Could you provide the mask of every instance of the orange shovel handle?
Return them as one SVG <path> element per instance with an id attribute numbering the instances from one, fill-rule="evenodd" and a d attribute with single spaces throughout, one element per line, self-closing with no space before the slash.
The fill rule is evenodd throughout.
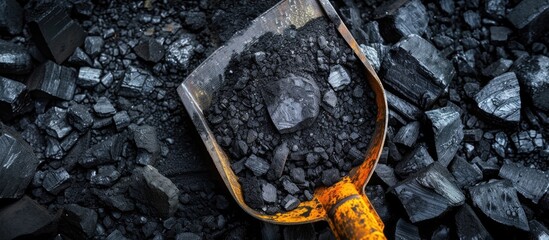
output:
<path id="1" fill-rule="evenodd" d="M 339 239 L 386 239 L 383 231 L 384 225 L 367 198 L 358 192 L 354 184 L 349 181 L 344 180 L 325 190 L 320 200 L 324 205 L 327 212 L 328 221 L 335 236 Z"/>

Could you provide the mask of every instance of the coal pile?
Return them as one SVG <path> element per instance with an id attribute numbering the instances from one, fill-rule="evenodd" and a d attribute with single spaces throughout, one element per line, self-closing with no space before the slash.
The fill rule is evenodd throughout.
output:
<path id="1" fill-rule="evenodd" d="M 353 167 L 361 164 L 374 128 L 376 109 L 373 92 L 365 81 L 364 68 L 341 37 L 337 35 L 335 27 L 324 19 L 316 19 L 298 29 L 289 29 L 282 35 L 265 34 L 241 54 L 233 57 L 225 73 L 226 82 L 216 94 L 211 107 L 205 113 L 217 141 L 229 155 L 233 171 L 238 175 L 242 184 L 244 199 L 252 208 L 271 214 L 295 209 L 300 202 L 311 200 L 315 187 L 333 185 Z"/>
<path id="2" fill-rule="evenodd" d="M 139 1 L 82 1 L 0 0 L 0 176 L 0 239 L 334 239 L 326 223 L 285 226 L 265 223 L 251 218 L 238 207 L 219 178 L 176 94 L 177 85 L 213 51 L 277 1 Z M 401 0 L 385 1 L 333 0 L 333 4 L 383 81 L 389 105 L 389 129 L 380 162 L 365 191 L 385 224 L 385 233 L 389 239 L 545 239 L 548 235 L 549 107 L 549 38 L 548 34 L 549 4 L 548 0 L 436 0 Z M 265 148 L 253 149 L 246 140 L 260 141 L 259 131 L 229 140 L 238 146 L 229 150 L 241 155 L 247 145 L 247 158 L 238 164 L 249 181 L 241 183 L 255 190 L 258 203 L 290 209 L 305 199 L 314 185 L 331 183 L 346 170 L 336 163 L 310 180 L 306 168 L 295 164 L 309 159 L 290 143 L 266 141 Z M 316 62 L 307 74 L 282 74 L 288 70 L 270 68 L 289 60 L 282 55 L 274 65 L 267 49 L 257 49 L 238 59 L 263 68 L 259 71 L 236 75 L 242 79 L 233 86 L 236 92 L 245 90 L 264 69 L 277 79 L 289 78 L 306 84 L 318 74 L 329 81 L 315 81 L 319 94 L 313 84 L 303 85 L 312 103 L 319 102 L 318 116 L 298 122 L 290 120 L 279 129 L 290 131 L 322 122 L 322 114 L 356 99 L 367 99 L 370 90 L 356 87 L 353 55 L 345 50 L 336 51 L 331 39 L 332 34 L 304 42 L 321 49 L 314 52 Z M 356 143 L 369 141 L 349 132 L 339 137 L 354 144 L 342 147 L 343 153 L 359 156 L 363 148 Z M 310 161 L 320 161 L 327 150 L 313 149 Z M 255 180 L 273 175 L 284 176 L 278 184 Z M 267 106 L 263 104 L 261 116 L 266 123 L 272 124 Z M 258 100 L 264 92 L 258 91 L 249 96 Z M 316 69 L 319 60 L 325 65 Z M 359 121 L 353 114 L 350 122 Z M 309 113 L 315 115 L 314 106 Z"/>

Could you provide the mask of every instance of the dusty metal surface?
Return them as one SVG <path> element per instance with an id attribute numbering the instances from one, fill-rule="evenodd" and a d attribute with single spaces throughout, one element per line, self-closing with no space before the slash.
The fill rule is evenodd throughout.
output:
<path id="1" fill-rule="evenodd" d="M 326 219 L 338 237 L 343 238 L 363 235 L 354 235 L 367 233 L 372 238 L 382 237 L 383 224 L 369 203 L 364 193 L 364 186 L 371 176 L 382 150 L 387 126 L 387 104 L 384 90 L 377 75 L 362 53 L 357 43 L 328 0 L 287 0 L 279 3 L 253 21 L 248 28 L 238 33 L 222 47 L 217 50 L 189 75 L 185 81 L 178 87 L 178 92 L 212 159 L 218 171 L 233 197 L 244 210 L 258 219 L 279 224 L 293 224 L 314 222 Z M 268 32 L 281 33 L 292 25 L 298 28 L 310 21 L 320 17 L 328 17 L 336 26 L 341 35 L 364 65 L 366 69 L 367 80 L 376 96 L 377 113 L 375 131 L 366 153 L 364 163 L 350 171 L 349 176 L 333 186 L 316 189 L 313 200 L 301 203 L 295 210 L 273 215 L 263 214 L 248 207 L 244 200 L 238 178 L 231 169 L 229 158 L 217 142 L 203 113 L 211 104 L 212 97 L 223 84 L 224 79 L 223 74 L 232 56 L 243 51 L 246 45 L 253 43 L 259 37 Z M 372 228 L 367 231 L 355 232 L 353 228 L 359 228 L 366 225 Z M 333 215 L 327 212 L 334 211 Z"/>

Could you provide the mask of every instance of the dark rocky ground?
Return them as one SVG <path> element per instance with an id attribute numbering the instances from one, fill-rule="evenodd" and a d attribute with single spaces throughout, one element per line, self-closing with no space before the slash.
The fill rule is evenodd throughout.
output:
<path id="1" fill-rule="evenodd" d="M 191 239 L 281 239 L 328 239 L 332 237 L 325 223 L 288 227 L 260 223 L 241 211 L 221 184 L 174 89 L 193 69 L 237 30 L 277 1 L 102 1 L 55 1 L 56 7 L 46 1 L 4 0 L 0 4 L 0 115 L 3 124 L 0 128 L 0 232 L 2 239 L 25 238 Z M 376 1 L 343 0 L 333 2 L 385 82 L 390 108 L 390 127 L 383 157 L 366 191 L 386 225 L 387 237 L 399 239 L 494 238 L 517 239 L 546 239 L 549 207 L 548 183 L 549 69 L 547 23 L 549 16 L 549 2 L 537 0 L 477 0 L 397 1 L 391 5 Z"/>

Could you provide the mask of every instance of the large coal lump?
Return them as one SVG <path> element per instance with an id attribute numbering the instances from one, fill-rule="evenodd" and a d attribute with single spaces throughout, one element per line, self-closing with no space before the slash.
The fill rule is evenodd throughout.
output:
<path id="1" fill-rule="evenodd" d="M 437 159 L 439 163 L 446 167 L 454 157 L 459 148 L 464 136 L 463 131 L 463 125 L 460 118 L 460 113 L 452 107 L 444 107 L 438 109 L 430 110 L 425 113 L 431 125 L 431 129 L 433 134 L 433 143 L 435 147 Z"/>
<path id="2" fill-rule="evenodd" d="M 527 198 L 532 200 L 534 203 L 538 203 L 539 200 L 548 192 L 549 188 L 549 175 L 545 172 L 535 169 L 524 167 L 516 163 L 506 163 L 500 168 L 499 176 L 512 182 L 517 191 Z"/>
<path id="3" fill-rule="evenodd" d="M 5 33 L 9 34 L 14 35 L 21 33 L 23 26 L 23 11 L 19 3 L 15 0 L 2 0 L 0 3 L 0 33 Z"/>
<path id="4" fill-rule="evenodd" d="M 34 154 L 32 149 L 24 139 L 16 132 L 0 123 L 0 199 L 7 198 L 19 198 L 24 194 L 27 187 L 33 178 L 37 167 L 39 163 L 39 159 Z"/>
<path id="5" fill-rule="evenodd" d="M 439 216 L 454 206 L 458 206 L 463 204 L 465 200 L 465 196 L 456 185 L 453 176 L 442 166 L 435 162 L 430 165 L 419 172 L 394 186 L 394 191 L 403 205 L 411 221 L 415 223 L 421 221 L 434 218 Z"/>
<path id="6" fill-rule="evenodd" d="M 488 117 L 499 122 L 506 122 L 516 124 L 520 121 L 521 100 L 520 93 L 519 83 L 514 72 L 508 72 L 493 79 L 483 88 L 478 92 L 474 98 L 479 109 Z"/>
<path id="7" fill-rule="evenodd" d="M 32 68 L 32 58 L 27 50 L 20 46 L 16 45 L 0 40 L 0 73 L 7 74 L 26 74 L 30 72 Z"/>
<path id="8" fill-rule="evenodd" d="M 130 193 L 134 198 L 151 207 L 151 213 L 161 217 L 170 217 L 175 213 L 178 207 L 179 199 L 179 190 L 175 184 L 169 179 L 159 173 L 157 169 L 149 165 L 142 168 L 138 168 L 134 171 L 132 176 L 133 180 Z"/>
<path id="9" fill-rule="evenodd" d="M 320 98 L 320 91 L 314 80 L 302 77 L 292 75 L 292 76 L 275 81 L 266 85 L 263 91 L 263 97 L 272 121 L 277 129 L 281 133 L 287 133 L 294 132 L 309 126 L 314 122 L 319 112 Z"/>
<path id="10" fill-rule="evenodd" d="M 537 56 L 527 57 L 517 62 L 514 68 L 517 77 L 526 96 L 530 98 L 534 106 L 545 111 L 549 111 L 549 57 L 538 55 Z"/>
<path id="11" fill-rule="evenodd" d="M 517 29 L 521 29 L 524 37 L 528 40 L 536 39 L 543 36 L 549 28 L 549 24 L 545 24 L 549 21 L 549 0 L 524 0 L 518 4 L 508 13 L 507 18 Z"/>
<path id="12" fill-rule="evenodd" d="M 417 35 L 411 35 L 394 45 L 385 59 L 382 69 L 382 74 L 384 82 L 394 93 L 398 93 L 411 102 L 419 107 L 426 108 L 432 105 L 445 90 L 455 75 L 455 71 L 451 62 L 444 58 L 436 48 L 429 42 Z"/>
<path id="13" fill-rule="evenodd" d="M 98 216 L 97 212 L 95 210 L 83 207 L 76 204 L 70 204 L 64 207 L 63 214 L 61 218 L 60 227 L 60 231 L 74 239 L 82 239 L 93 238 L 97 224 Z"/>
<path id="14" fill-rule="evenodd" d="M 127 69 L 122 81 L 120 85 L 119 92 L 118 92 L 121 96 L 130 97 L 145 96 L 149 94 L 153 91 L 157 81 L 155 77 L 151 75 L 148 71 L 132 66 Z"/>
<path id="15" fill-rule="evenodd" d="M 76 72 L 74 69 L 65 67 L 57 64 L 51 61 L 48 61 L 37 67 L 29 78 L 26 83 L 29 89 L 30 90 L 40 97 L 48 97 L 53 96 L 65 100 L 72 100 L 76 87 Z"/>
<path id="16" fill-rule="evenodd" d="M 515 189 L 510 181 L 506 180 L 494 180 L 490 182 L 477 185 L 469 189 L 472 200 L 475 206 L 479 208 L 482 212 L 495 221 L 505 225 L 513 226 L 523 230 L 529 231 L 529 227 L 525 212 L 520 203 Z"/>
<path id="17" fill-rule="evenodd" d="M 86 34 L 80 25 L 75 21 L 71 19 L 64 9 L 56 4 L 43 4 L 35 8 L 30 17 L 29 28 L 38 47 L 44 54 L 59 64 L 65 61 L 68 57 L 72 55 L 76 48 L 82 45 L 86 36 Z"/>
<path id="18" fill-rule="evenodd" d="M 53 238 L 54 232 L 56 229 L 56 218 L 49 213 L 47 209 L 40 205 L 35 201 L 26 196 L 18 201 L 0 210 L 0 237 L 3 239 L 49 239 Z"/>
<path id="19" fill-rule="evenodd" d="M 6 119 L 10 119 L 15 115 L 23 112 L 28 104 L 26 100 L 28 95 L 27 89 L 25 85 L 19 82 L 6 78 L 0 76 L 0 118 Z"/>
<path id="20" fill-rule="evenodd" d="M 464 204 L 458 211 L 455 216 L 455 220 L 457 229 L 457 232 L 459 239 L 492 239 L 491 235 L 486 229 L 474 211 L 468 204 Z"/>

